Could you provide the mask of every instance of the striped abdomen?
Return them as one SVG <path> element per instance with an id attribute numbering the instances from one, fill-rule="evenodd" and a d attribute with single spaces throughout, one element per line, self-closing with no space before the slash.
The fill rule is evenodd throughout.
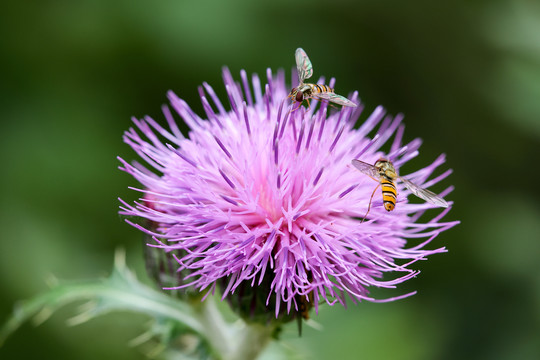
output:
<path id="1" fill-rule="evenodd" d="M 319 93 L 328 92 L 333 93 L 334 91 L 332 88 L 326 85 L 322 84 L 305 84 L 310 86 L 311 94 L 315 94 Z"/>
<path id="2" fill-rule="evenodd" d="M 384 207 L 387 211 L 391 211 L 394 210 L 396 202 L 397 196 L 397 192 L 394 182 L 382 177 L 381 180 L 381 185 L 383 197 L 383 201 Z"/>

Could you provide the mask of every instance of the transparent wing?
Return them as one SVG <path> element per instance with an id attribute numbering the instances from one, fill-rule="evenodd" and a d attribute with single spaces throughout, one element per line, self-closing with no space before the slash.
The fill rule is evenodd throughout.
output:
<path id="1" fill-rule="evenodd" d="M 404 178 L 400 177 L 400 179 L 403 183 L 413 194 L 422 199 L 435 205 L 446 208 L 448 204 L 445 200 L 434 193 L 426 189 L 422 188 L 408 180 Z"/>
<path id="2" fill-rule="evenodd" d="M 323 92 L 312 95 L 312 98 L 320 100 L 326 100 L 335 103 L 339 105 L 353 107 L 357 107 L 357 104 L 356 104 L 350 100 L 340 95 L 330 92 Z"/>
<path id="3" fill-rule="evenodd" d="M 305 52 L 302 48 L 298 48 L 295 53 L 295 56 L 300 83 L 303 84 L 305 80 L 311 77 L 313 73 L 313 70 L 311 62 Z"/>
<path id="4" fill-rule="evenodd" d="M 372 165 L 356 159 L 353 159 L 351 162 L 354 167 L 358 170 L 364 174 L 369 176 L 375 179 L 379 179 L 380 177 L 378 169 L 374 166 Z"/>

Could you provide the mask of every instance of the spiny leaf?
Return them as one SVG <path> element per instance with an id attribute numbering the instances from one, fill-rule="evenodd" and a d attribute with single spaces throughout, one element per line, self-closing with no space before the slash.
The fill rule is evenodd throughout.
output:
<path id="1" fill-rule="evenodd" d="M 113 270 L 110 277 L 99 280 L 80 282 L 71 284 L 63 283 L 53 284 L 50 290 L 33 298 L 19 303 L 15 308 L 13 313 L 0 330 L 0 346 L 7 337 L 24 323 L 32 318 L 39 324 L 44 321 L 57 309 L 67 304 L 79 301 L 87 301 L 82 312 L 70 320 L 71 325 L 82 323 L 102 314 L 112 311 L 132 311 L 148 315 L 155 319 L 163 319 L 179 323 L 204 336 L 204 329 L 189 305 L 172 298 L 139 282 L 134 273 L 129 270 L 125 263 L 125 255 L 123 251 L 117 251 Z"/>

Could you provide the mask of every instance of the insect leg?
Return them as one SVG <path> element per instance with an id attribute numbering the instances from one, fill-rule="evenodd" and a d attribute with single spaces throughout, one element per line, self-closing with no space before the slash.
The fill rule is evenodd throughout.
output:
<path id="1" fill-rule="evenodd" d="M 377 190 L 380 185 L 380 182 L 376 187 L 372 193 L 368 207 L 368 209 L 362 221 L 363 223 L 366 220 L 367 216 L 369 213 L 371 206 L 372 200 L 376 190 Z"/>
<path id="2" fill-rule="evenodd" d="M 294 109 L 289 110 L 288 114 L 289 112 L 289 114 L 296 111 L 300 108 L 301 104 L 302 103 L 298 103 L 298 106 Z M 297 102 L 293 100 L 293 104 L 292 102 L 291 107 Z"/>
<path id="3" fill-rule="evenodd" d="M 335 105 L 331 102 L 328 102 L 329 106 L 334 108 L 336 109 L 340 109 L 340 107 Z M 341 108 L 343 108 L 342 106 Z"/>
<path id="4" fill-rule="evenodd" d="M 340 107 L 335 105 L 332 101 L 330 101 L 327 99 L 319 97 L 313 94 L 312 99 L 317 100 L 322 104 L 327 104 L 331 107 L 335 108 L 336 109 L 340 109 Z"/>

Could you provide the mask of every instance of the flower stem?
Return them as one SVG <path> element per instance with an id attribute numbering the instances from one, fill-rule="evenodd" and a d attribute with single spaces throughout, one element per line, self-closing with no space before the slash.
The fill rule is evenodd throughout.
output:
<path id="1" fill-rule="evenodd" d="M 231 327 L 223 318 L 220 312 L 217 308 L 213 298 L 209 298 L 197 304 L 191 303 L 199 316 L 197 316 L 204 330 L 204 336 L 212 348 L 218 355 L 222 359 L 227 359 L 227 354 L 231 353 L 231 346 L 234 340 L 232 336 L 233 335 Z"/>
<path id="2" fill-rule="evenodd" d="M 254 323 L 248 324 L 241 320 L 239 320 L 232 324 L 227 323 L 223 318 L 221 313 L 218 309 L 213 298 L 209 298 L 204 301 L 199 303 L 192 303 L 193 307 L 198 315 L 198 319 L 204 331 L 204 336 L 218 359 L 225 360 L 254 360 L 264 350 L 270 341 L 275 330 L 275 325 L 263 325 Z"/>
<path id="3" fill-rule="evenodd" d="M 269 343 L 275 330 L 275 326 L 270 325 L 266 326 L 254 323 L 252 324 L 244 324 L 242 328 L 240 329 L 236 343 L 236 346 L 228 359 L 243 360 L 252 360 L 257 358 L 260 353 L 264 350 Z"/>

